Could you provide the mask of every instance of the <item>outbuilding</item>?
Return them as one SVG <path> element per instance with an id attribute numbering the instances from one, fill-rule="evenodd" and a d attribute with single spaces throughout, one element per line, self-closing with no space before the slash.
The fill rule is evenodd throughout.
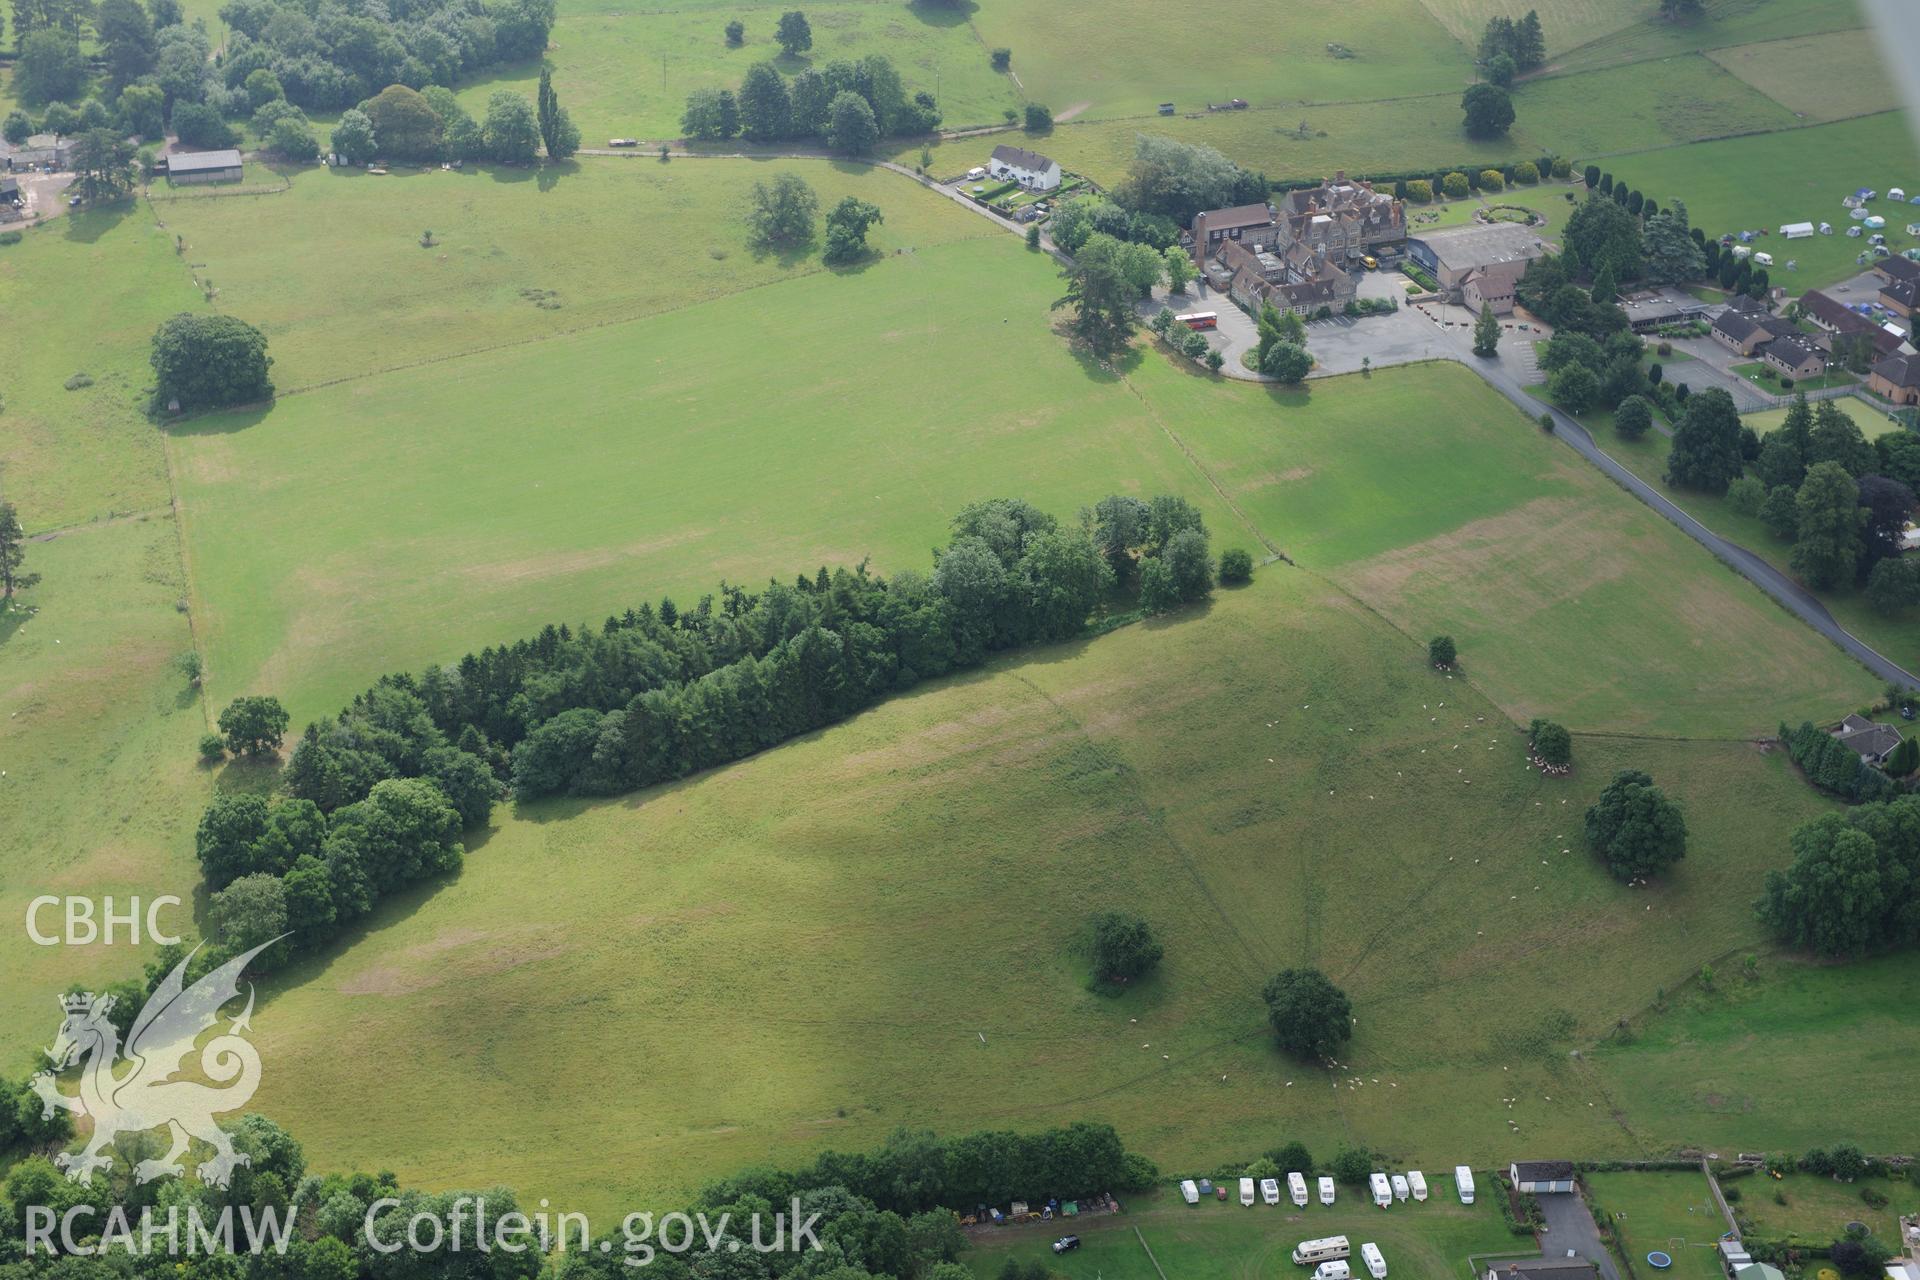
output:
<path id="1" fill-rule="evenodd" d="M 240 182 L 245 174 L 239 150 L 228 149 L 202 152 L 172 153 L 166 159 L 166 170 L 170 184 L 177 185 Z"/>
<path id="2" fill-rule="evenodd" d="M 1515 1162 L 1510 1165 L 1509 1174 L 1516 1191 L 1524 1194 L 1569 1193 L 1575 1190 L 1574 1167 L 1569 1160 Z"/>

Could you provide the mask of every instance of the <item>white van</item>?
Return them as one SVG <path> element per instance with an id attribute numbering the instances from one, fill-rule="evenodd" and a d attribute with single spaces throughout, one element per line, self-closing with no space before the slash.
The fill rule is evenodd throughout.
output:
<path id="1" fill-rule="evenodd" d="M 1472 1173 L 1469 1166 L 1462 1165 L 1455 1168 L 1454 1177 L 1458 1194 L 1462 1204 L 1474 1204 L 1475 1188 Z"/>
<path id="2" fill-rule="evenodd" d="M 1370 1175 L 1370 1185 L 1374 1201 L 1376 1205 L 1383 1208 L 1390 1207 L 1393 1202 L 1393 1193 L 1387 1176 L 1380 1172 L 1375 1172 Z"/>
<path id="3" fill-rule="evenodd" d="M 1423 1202 L 1428 1199 L 1428 1187 L 1422 1171 L 1415 1170 L 1408 1173 L 1407 1178 L 1413 1198 L 1417 1201 Z"/>
<path id="4" fill-rule="evenodd" d="M 1361 1256 L 1370 1276 L 1375 1280 L 1386 1280 L 1388 1273 L 1384 1258 L 1377 1244 L 1369 1242 L 1361 1245 Z"/>
<path id="5" fill-rule="evenodd" d="M 1300 1172 L 1290 1172 L 1287 1176 L 1291 1201 L 1297 1206 L 1304 1207 L 1308 1204 L 1309 1196 L 1305 1178 Z"/>
<path id="6" fill-rule="evenodd" d="M 1260 1183 L 1262 1198 L 1267 1205 L 1277 1205 L 1280 1201 L 1280 1190 L 1278 1180 L 1274 1178 L 1263 1178 Z"/>
<path id="7" fill-rule="evenodd" d="M 1344 1261 L 1330 1261 L 1318 1265 L 1312 1275 L 1312 1280 L 1350 1280 L 1351 1274 L 1349 1264 Z"/>
<path id="8" fill-rule="evenodd" d="M 1199 1194 L 1195 1183 L 1192 1179 L 1182 1180 L 1179 1185 L 1181 1194 L 1185 1202 L 1189 1205 L 1196 1205 L 1199 1200 Z"/>
<path id="9" fill-rule="evenodd" d="M 1256 1199 L 1255 1180 L 1250 1177 L 1241 1177 L 1239 1181 L 1239 1197 L 1241 1205 L 1249 1207 L 1253 1205 Z"/>
<path id="10" fill-rule="evenodd" d="M 1336 1187 L 1333 1178 L 1321 1175 L 1318 1179 L 1318 1189 L 1320 1202 L 1325 1206 L 1331 1206 L 1335 1203 L 1336 1195 Z"/>
<path id="11" fill-rule="evenodd" d="M 1307 1265 L 1349 1258 L 1352 1252 L 1347 1236 L 1342 1235 L 1333 1237 L 1307 1240 L 1300 1243 L 1292 1252 L 1292 1261 L 1297 1265 Z"/>
<path id="12" fill-rule="evenodd" d="M 1396 1173 L 1391 1176 L 1391 1185 L 1393 1193 L 1396 1199 L 1403 1202 L 1409 1198 L 1410 1190 L 1407 1178 L 1403 1175 Z"/>

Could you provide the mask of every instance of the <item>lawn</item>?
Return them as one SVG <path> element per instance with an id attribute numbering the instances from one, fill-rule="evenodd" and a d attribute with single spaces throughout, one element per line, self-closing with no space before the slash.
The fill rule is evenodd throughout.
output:
<path id="1" fill-rule="evenodd" d="M 898 177 L 856 164 L 685 160 L 664 164 L 650 157 L 583 160 L 561 172 L 398 170 L 382 177 L 348 170 L 305 169 L 285 192 L 254 197 L 173 200 L 156 206 L 169 232 L 183 237 L 188 264 L 219 289 L 219 306 L 264 328 L 273 346 L 275 380 L 282 394 L 381 369 L 414 364 L 660 313 L 823 270 L 817 246 L 771 254 L 750 247 L 744 213 L 752 185 L 797 171 L 815 188 L 823 211 L 848 194 L 878 203 L 886 220 L 868 238 L 876 254 L 912 253 L 971 237 L 1004 236 L 983 219 Z M 709 358 L 669 321 L 654 329 L 662 358 L 672 351 L 698 368 Z"/>
<path id="2" fill-rule="evenodd" d="M 1645 1255 L 1657 1249 L 1674 1260 L 1670 1273 L 1679 1280 L 1721 1280 L 1725 1273 L 1718 1260 L 1717 1240 L 1729 1228 L 1712 1200 L 1710 1184 L 1703 1172 L 1638 1172 L 1586 1174 L 1589 1201 L 1597 1218 L 1610 1218 L 1635 1271 L 1652 1272 Z"/>
<path id="3" fill-rule="evenodd" d="M 1666 61 L 1542 79 L 1522 85 L 1515 94 L 1516 123 L 1504 140 L 1474 142 L 1460 131 L 1459 89 L 1379 100 L 1306 101 L 1189 118 L 1085 119 L 1062 124 L 1034 144 L 1069 168 L 1111 185 L 1125 176 L 1137 132 L 1157 133 L 1214 146 L 1241 163 L 1278 177 L 1327 174 L 1341 167 L 1355 173 L 1478 167 L 1553 154 L 1574 156 L 1605 155 L 1760 129 L 1790 129 L 1799 123 L 1792 114 L 1703 56 L 1687 55 Z M 943 144 L 984 155 L 994 139 L 973 137 Z M 895 158 L 913 158 L 918 145 L 902 149 Z"/>
<path id="4" fill-rule="evenodd" d="M 1810 392 L 1840 386 L 1853 386 L 1858 380 L 1843 369 L 1795 381 L 1792 388 L 1783 388 L 1780 374 L 1770 366 L 1759 361 L 1731 366 L 1729 372 L 1774 395 L 1787 395 L 1796 389 Z"/>
<path id="5" fill-rule="evenodd" d="M 1310 1269 L 1293 1265 L 1290 1252 L 1302 1239 L 1347 1234 L 1355 1250 L 1354 1265 L 1359 1270 L 1358 1246 L 1364 1241 L 1378 1243 L 1391 1276 L 1467 1277 L 1467 1258 L 1524 1251 L 1528 1243 L 1509 1234 L 1490 1195 L 1463 1207 L 1452 1194 L 1450 1173 L 1433 1181 L 1434 1195 L 1427 1203 L 1406 1202 L 1383 1214 L 1367 1201 L 1363 1190 L 1345 1186 L 1333 1207 L 1254 1206 L 1206 1201 L 1189 1208 L 1169 1189 L 1129 1200 L 1122 1215 L 1003 1229 L 974 1236 L 974 1246 L 963 1258 L 981 1280 L 994 1280 L 1008 1258 L 1041 1263 L 1066 1280 L 1157 1280 L 1161 1273 L 1193 1280 L 1262 1280 L 1273 1275 L 1305 1275 Z M 1055 1256 L 1049 1242 L 1069 1228 L 1083 1240 L 1079 1250 Z"/>
<path id="6" fill-rule="evenodd" d="M 1847 223 L 1840 199 L 1862 185 L 1883 190 L 1902 175 L 1920 171 L 1920 156 L 1902 113 L 1892 112 L 1839 123 L 1815 126 L 1796 132 L 1723 140 L 1614 157 L 1604 162 L 1607 169 L 1665 205 L 1676 199 L 1686 202 L 1692 223 L 1715 236 L 1744 229 L 1778 232 L 1779 226 L 1796 221 L 1828 221 L 1840 228 Z M 1839 234 L 1780 244 L 1773 278 L 1795 292 L 1851 277 L 1862 269 L 1854 263 L 1862 243 Z M 1903 217 L 1890 217 L 1886 235 L 1896 251 L 1906 242 Z M 1790 256 L 1799 263 L 1797 271 L 1787 272 L 1784 264 Z"/>
<path id="7" fill-rule="evenodd" d="M 1738 1180 L 1722 1179 L 1723 1190 L 1738 1188 L 1740 1197 L 1734 1206 L 1738 1216 L 1752 1223 L 1749 1233 L 1770 1239 L 1794 1239 L 1821 1244 L 1843 1237 L 1848 1223 L 1864 1221 L 1879 1239 L 1893 1245 L 1900 1239 L 1899 1217 L 1920 1212 L 1920 1188 L 1909 1178 L 1868 1177 L 1849 1184 L 1807 1173 L 1794 1173 L 1775 1178 L 1764 1172 Z M 1862 1199 L 1863 1194 L 1876 1194 L 1888 1200 L 1885 1207 L 1876 1209 Z"/>
<path id="8" fill-rule="evenodd" d="M 1773 41 L 1816 33 L 1859 29 L 1868 25 L 1856 0 L 1706 0 L 1704 20 L 1670 23 L 1658 19 L 1651 5 L 1606 5 L 1615 15 L 1628 18 L 1611 31 L 1554 57 L 1554 66 L 1573 69 L 1662 60 L 1691 51 L 1717 51 L 1736 44 Z M 1549 28 L 1549 45 L 1555 43 Z"/>

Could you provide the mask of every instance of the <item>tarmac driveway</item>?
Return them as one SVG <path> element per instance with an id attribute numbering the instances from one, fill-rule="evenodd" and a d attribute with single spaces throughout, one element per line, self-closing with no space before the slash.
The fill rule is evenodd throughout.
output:
<path id="1" fill-rule="evenodd" d="M 1542 1255 L 1548 1258 L 1560 1258 L 1572 1253 L 1595 1264 L 1604 1280 L 1619 1280 L 1618 1271 L 1600 1236 L 1597 1226 L 1583 1197 L 1576 1193 L 1553 1193 L 1537 1195 L 1547 1226 L 1540 1236 Z"/>

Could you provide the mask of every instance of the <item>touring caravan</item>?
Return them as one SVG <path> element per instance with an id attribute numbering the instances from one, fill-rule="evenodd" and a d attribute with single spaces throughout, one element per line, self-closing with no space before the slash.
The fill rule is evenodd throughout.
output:
<path id="1" fill-rule="evenodd" d="M 1384 1258 L 1377 1244 L 1369 1242 L 1361 1245 L 1362 1258 L 1370 1276 L 1375 1280 L 1386 1280 L 1388 1273 Z"/>
<path id="2" fill-rule="evenodd" d="M 1331 1206 L 1335 1203 L 1336 1195 L 1336 1187 L 1333 1178 L 1321 1175 L 1318 1179 L 1318 1189 L 1320 1202 L 1325 1206 Z"/>
<path id="3" fill-rule="evenodd" d="M 1352 1254 L 1348 1238 L 1342 1235 L 1333 1237 L 1307 1240 L 1300 1243 L 1292 1252 L 1292 1260 L 1297 1265 L 1307 1265 L 1348 1258 Z"/>
<path id="4" fill-rule="evenodd" d="M 1195 1181 L 1188 1179 L 1180 1182 L 1180 1191 L 1185 1202 L 1190 1205 L 1196 1205 L 1199 1201 L 1199 1193 Z"/>
<path id="5" fill-rule="evenodd" d="M 1428 1187 L 1422 1171 L 1416 1170 L 1408 1172 L 1407 1178 L 1413 1198 L 1417 1201 L 1424 1202 L 1428 1197 Z"/>
<path id="6" fill-rule="evenodd" d="M 1269 1205 L 1277 1205 L 1280 1201 L 1280 1190 L 1278 1180 L 1274 1178 L 1263 1178 L 1260 1184 L 1263 1202 Z"/>
<path id="7" fill-rule="evenodd" d="M 1349 1264 L 1344 1261 L 1329 1261 L 1319 1265 L 1312 1274 L 1311 1280 L 1350 1280 L 1351 1274 Z"/>
<path id="8" fill-rule="evenodd" d="M 1380 1172 L 1373 1172 L 1370 1177 L 1370 1185 L 1374 1201 L 1376 1205 L 1383 1208 L 1390 1207 L 1393 1202 L 1393 1193 L 1387 1176 Z"/>
<path id="9" fill-rule="evenodd" d="M 1256 1199 L 1255 1180 L 1250 1177 L 1241 1177 L 1239 1181 L 1239 1195 L 1240 1203 L 1244 1206 L 1250 1207 L 1254 1204 Z"/>
<path id="10" fill-rule="evenodd" d="M 1403 1202 L 1407 1200 L 1410 1194 L 1410 1189 L 1407 1178 L 1403 1175 L 1396 1173 L 1391 1176 L 1391 1187 L 1395 1199 Z"/>
<path id="11" fill-rule="evenodd" d="M 1470 1205 L 1474 1203 L 1475 1191 L 1473 1176 L 1469 1166 L 1462 1165 L 1455 1168 L 1454 1175 L 1457 1190 L 1461 1203 Z"/>
<path id="12" fill-rule="evenodd" d="M 1291 1172 L 1287 1175 L 1290 1197 L 1293 1203 L 1297 1206 L 1303 1207 L 1307 1205 L 1309 1198 L 1307 1185 L 1303 1174 L 1299 1172 Z"/>
<path id="13" fill-rule="evenodd" d="M 1764 252 L 1758 252 L 1753 255 L 1753 260 L 1757 265 L 1764 266 L 1772 266 L 1775 260 L 1771 254 Z"/>

